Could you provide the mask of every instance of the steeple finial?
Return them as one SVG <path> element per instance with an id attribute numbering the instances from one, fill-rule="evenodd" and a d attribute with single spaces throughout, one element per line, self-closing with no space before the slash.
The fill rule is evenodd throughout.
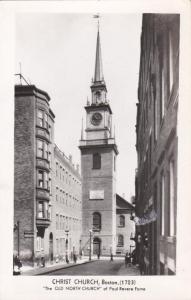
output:
<path id="1" fill-rule="evenodd" d="M 96 52 L 95 69 L 94 78 L 94 82 L 98 82 L 103 80 L 103 71 L 102 64 L 101 47 L 100 39 L 99 26 L 99 18 L 100 18 L 99 14 L 95 15 L 94 14 L 94 18 L 98 18 L 98 26 L 97 37 Z"/>

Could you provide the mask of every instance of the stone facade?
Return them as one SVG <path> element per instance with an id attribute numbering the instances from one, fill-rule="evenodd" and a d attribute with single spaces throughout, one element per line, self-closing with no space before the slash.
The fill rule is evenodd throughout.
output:
<path id="1" fill-rule="evenodd" d="M 55 247 L 54 252 L 55 256 L 61 259 L 65 258 L 67 254 L 70 260 L 73 253 L 80 254 L 81 238 L 81 179 L 79 173 L 79 166 L 74 167 L 71 156 L 67 158 L 64 153 L 59 150 L 56 145 L 54 149 L 53 175 L 52 180 L 53 180 L 52 193 L 52 219 L 55 221 L 51 223 L 49 230 L 54 234 L 53 239 Z"/>
<path id="2" fill-rule="evenodd" d="M 136 213 L 139 218 L 145 219 L 154 211 L 157 217 L 148 221 L 137 227 L 137 234 L 139 233 L 143 239 L 139 241 L 144 249 L 144 239 L 145 233 L 148 237 L 148 243 L 147 248 L 149 263 L 147 270 L 148 274 L 175 274 L 176 268 L 176 223 L 177 191 L 177 149 L 178 145 L 177 128 L 178 94 L 179 60 L 179 15 L 157 14 L 144 14 L 143 17 L 141 43 L 141 52 L 138 97 L 139 101 L 137 105 L 137 123 L 136 127 L 137 139 L 136 145 L 138 158 L 138 167 L 136 175 Z M 139 257 L 143 256 L 140 250 Z"/>
<path id="3" fill-rule="evenodd" d="M 79 171 L 70 160 L 58 149 L 54 142 L 54 121 L 55 117 L 49 105 L 50 98 L 47 93 L 37 88 L 33 85 L 17 85 L 15 88 L 15 124 L 14 145 L 15 149 L 14 188 L 14 254 L 18 254 L 23 262 L 33 264 L 40 263 L 41 259 L 50 260 L 62 258 L 68 253 L 74 251 L 79 253 L 80 249 L 81 205 L 81 181 Z M 65 171 L 66 180 L 59 178 L 57 174 Z M 59 165 L 59 171 L 56 169 Z M 59 189 L 59 195 L 56 194 Z M 57 196 L 60 197 L 58 201 Z"/>

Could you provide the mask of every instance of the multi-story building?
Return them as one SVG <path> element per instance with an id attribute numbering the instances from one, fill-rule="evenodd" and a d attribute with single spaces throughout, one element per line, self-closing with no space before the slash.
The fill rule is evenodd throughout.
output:
<path id="1" fill-rule="evenodd" d="M 71 158 L 69 159 L 58 149 L 54 142 L 54 123 L 55 117 L 49 105 L 50 99 L 48 94 L 32 85 L 15 85 L 15 124 L 14 145 L 15 149 L 14 197 L 14 253 L 19 255 L 23 262 L 34 264 L 39 261 L 42 257 L 48 260 L 58 259 L 71 253 L 71 251 L 79 251 L 80 244 L 81 208 L 81 180 L 78 167 L 76 168 L 72 162 Z"/>
<path id="2" fill-rule="evenodd" d="M 114 135 L 112 131 L 112 111 L 107 96 L 107 90 L 105 81 L 103 76 L 101 50 L 100 39 L 100 34 L 98 29 L 96 49 L 95 72 L 91 87 L 92 99 L 90 104 L 89 100 L 85 108 L 86 112 L 86 135 L 82 134 L 79 147 L 81 151 L 82 188 L 82 249 L 86 255 L 93 253 L 99 255 L 121 254 L 130 249 L 130 234 L 128 230 L 133 227 L 129 226 L 130 216 L 127 222 L 127 214 L 133 209 L 126 201 L 125 205 L 121 197 L 116 198 L 116 163 L 118 151 Z M 116 223 L 120 217 L 124 219 L 120 229 Z M 129 234 L 129 240 L 126 239 Z"/>
<path id="3" fill-rule="evenodd" d="M 53 184 L 53 193 L 54 197 L 52 207 L 52 213 L 54 216 L 55 221 L 51 223 L 50 229 L 55 235 L 55 255 L 62 257 L 66 254 L 69 258 L 72 257 L 72 253 L 80 254 L 81 232 L 81 179 L 79 173 L 79 166 L 74 167 L 71 155 L 68 159 L 59 149 L 56 145 L 54 148 L 54 161 Z"/>
<path id="4" fill-rule="evenodd" d="M 144 257 L 144 252 L 147 253 L 147 273 L 152 274 L 175 274 L 176 270 L 176 219 L 177 197 L 177 148 L 178 144 L 177 129 L 178 91 L 179 63 L 179 15 L 173 14 L 144 14 L 142 24 L 141 49 L 139 80 L 136 129 L 137 137 L 136 147 L 138 158 L 138 168 L 136 174 L 136 214 L 142 220 L 137 227 L 137 233 L 141 239 L 139 237 L 139 257 Z M 143 238 L 147 237 L 146 244 Z"/>

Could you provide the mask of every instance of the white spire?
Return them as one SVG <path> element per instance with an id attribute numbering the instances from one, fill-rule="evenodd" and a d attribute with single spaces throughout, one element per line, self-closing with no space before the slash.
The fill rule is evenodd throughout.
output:
<path id="1" fill-rule="evenodd" d="M 99 31 L 99 27 L 98 30 L 97 37 L 96 54 L 95 67 L 94 82 L 98 82 L 103 80 L 103 71 L 102 64 L 101 49 L 100 36 Z"/>

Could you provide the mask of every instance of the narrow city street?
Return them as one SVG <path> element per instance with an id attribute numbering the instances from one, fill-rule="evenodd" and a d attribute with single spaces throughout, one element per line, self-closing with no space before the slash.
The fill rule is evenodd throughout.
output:
<path id="1" fill-rule="evenodd" d="M 138 269 L 134 266 L 129 266 L 125 267 L 125 264 L 123 259 L 117 259 L 111 262 L 108 258 L 108 260 L 101 260 L 101 259 L 98 261 L 94 261 L 86 263 L 87 264 L 73 266 L 69 268 L 65 268 L 54 271 L 45 274 L 48 275 L 72 275 L 78 276 L 97 275 L 106 275 L 104 276 L 111 275 L 124 275 L 122 276 L 128 275 L 126 276 L 140 275 L 140 273 Z"/>

